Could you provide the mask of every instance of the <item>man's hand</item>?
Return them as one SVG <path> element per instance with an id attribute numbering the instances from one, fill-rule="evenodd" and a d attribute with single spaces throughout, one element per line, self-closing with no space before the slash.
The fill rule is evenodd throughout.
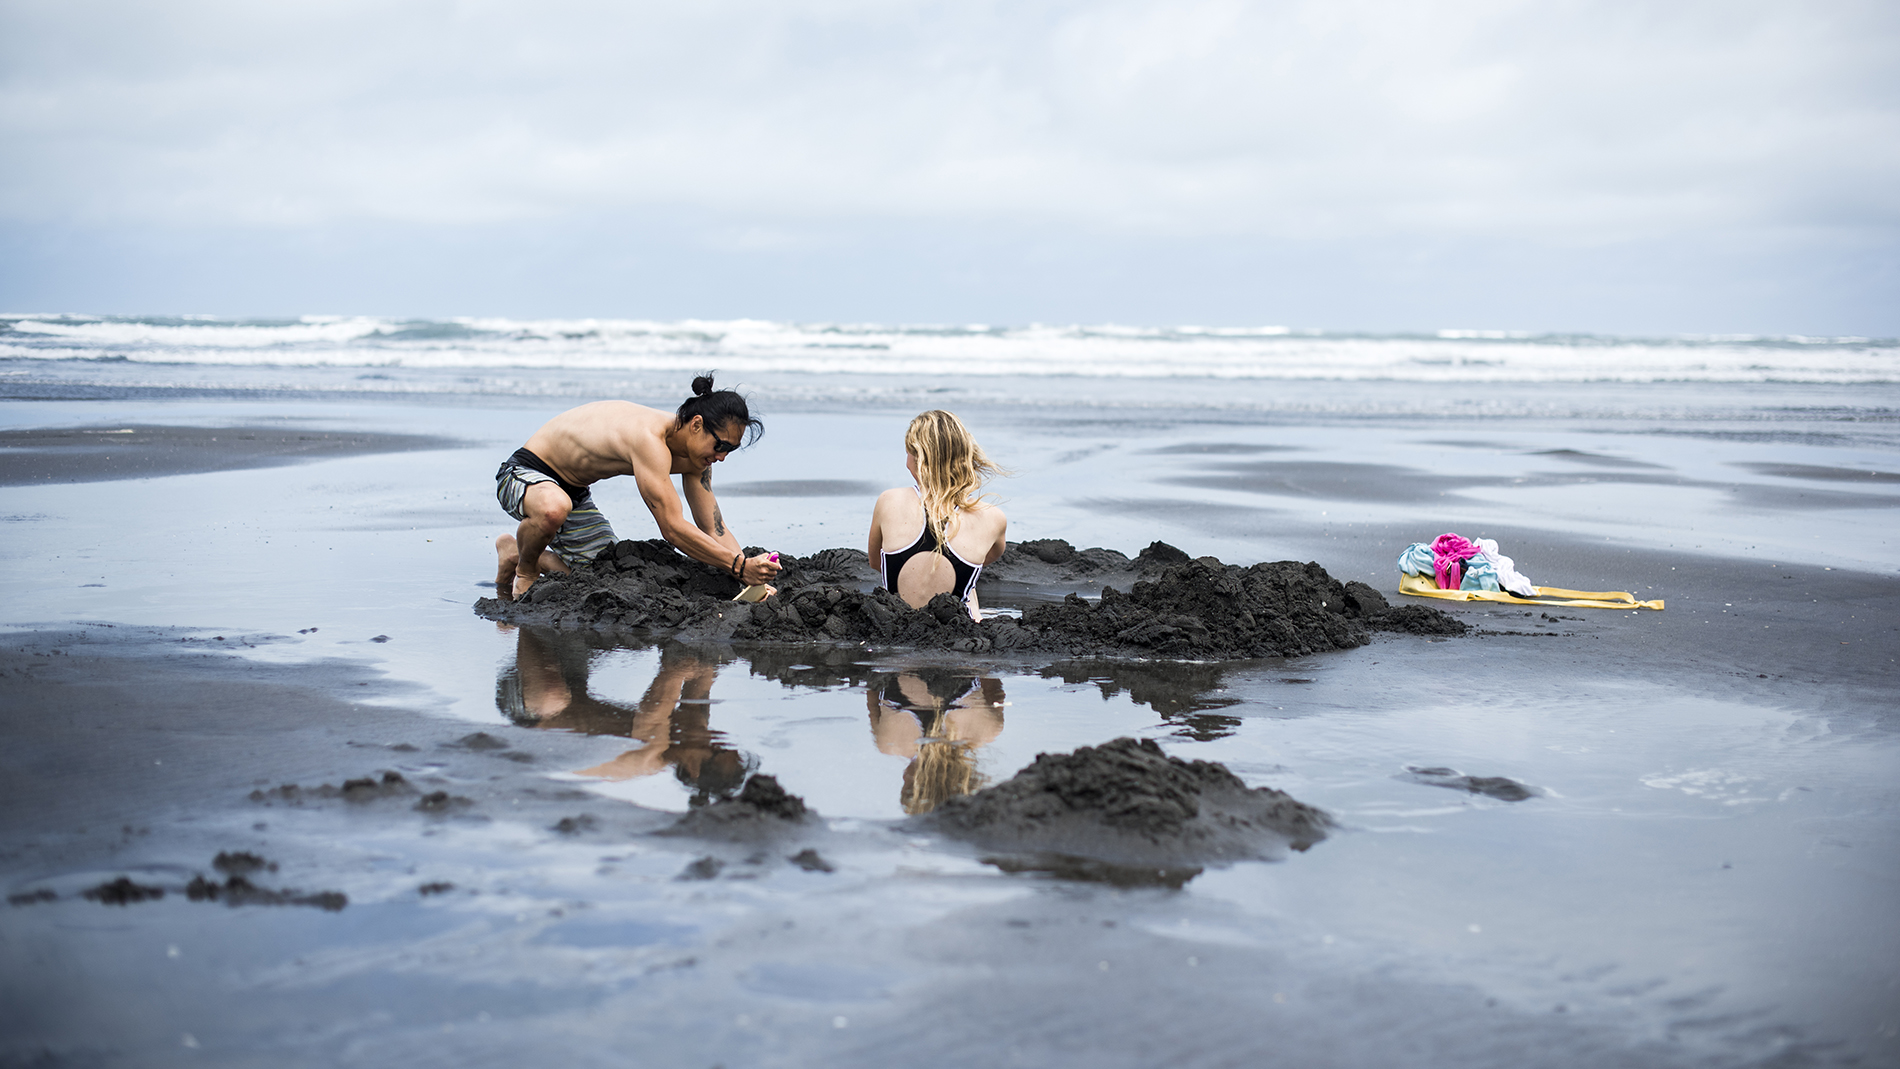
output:
<path id="1" fill-rule="evenodd" d="M 782 567 L 778 562 L 776 553 L 764 553 L 743 560 L 739 577 L 741 582 L 748 586 L 765 583 L 774 578 L 780 573 Z"/>

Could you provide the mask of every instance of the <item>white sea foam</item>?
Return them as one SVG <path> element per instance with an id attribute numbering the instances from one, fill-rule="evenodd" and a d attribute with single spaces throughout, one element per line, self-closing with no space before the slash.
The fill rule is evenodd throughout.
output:
<path id="1" fill-rule="evenodd" d="M 1242 328 L 1099 326 L 898 326 L 784 323 L 758 320 L 703 321 L 454 319 L 424 320 L 313 316 L 281 321 L 19 315 L 0 317 L 0 357 L 51 360 L 107 358 L 148 363 L 348 368 L 481 369 L 670 372 L 713 366 L 732 373 L 765 372 L 983 376 L 1064 376 L 1428 382 L 1432 383 L 1701 382 L 1900 383 L 1900 347 L 1893 340 L 1747 337 L 1640 339 L 1456 329 L 1425 335 L 1360 335 L 1295 332 L 1283 327 Z"/>

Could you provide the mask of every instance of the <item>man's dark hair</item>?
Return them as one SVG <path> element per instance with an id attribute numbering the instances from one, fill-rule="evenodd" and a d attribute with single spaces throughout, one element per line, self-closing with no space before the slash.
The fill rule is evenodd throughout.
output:
<path id="1" fill-rule="evenodd" d="M 677 425 L 683 427 L 696 416 L 703 418 L 706 429 L 715 434 L 736 423 L 743 425 L 741 445 L 749 445 L 764 433 L 762 421 L 750 416 L 745 398 L 733 390 L 714 390 L 714 372 L 710 371 L 692 380 L 693 396 L 677 408 Z"/>
<path id="2" fill-rule="evenodd" d="M 728 747 L 714 746 L 711 753 L 699 764 L 697 773 L 690 773 L 684 764 L 675 762 L 674 767 L 675 778 L 683 785 L 695 791 L 688 802 L 690 807 L 697 808 L 711 802 L 733 797 L 739 792 L 750 773 L 756 769 L 759 760 L 754 756 Z"/>

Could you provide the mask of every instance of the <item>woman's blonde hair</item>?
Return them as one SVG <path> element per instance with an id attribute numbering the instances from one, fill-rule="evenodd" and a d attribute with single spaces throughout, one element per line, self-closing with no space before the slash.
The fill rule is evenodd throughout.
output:
<path id="1" fill-rule="evenodd" d="M 916 757 L 905 770 L 900 795 L 900 804 L 907 815 L 916 815 L 931 812 L 949 798 L 971 794 L 984 787 L 987 781 L 977 770 L 975 754 L 967 743 L 952 737 L 926 737 L 920 740 Z"/>
<path id="2" fill-rule="evenodd" d="M 966 426 L 952 412 L 931 409 L 913 418 L 905 434 L 906 451 L 917 459 L 916 471 L 926 513 L 926 521 L 936 539 L 935 551 L 941 554 L 952 534 L 957 511 L 975 506 L 984 495 L 979 494 L 985 479 L 1009 473 L 988 459 Z"/>

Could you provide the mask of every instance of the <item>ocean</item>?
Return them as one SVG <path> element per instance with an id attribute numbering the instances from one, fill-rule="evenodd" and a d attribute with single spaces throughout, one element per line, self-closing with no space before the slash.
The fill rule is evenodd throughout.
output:
<path id="1" fill-rule="evenodd" d="M 642 384 L 708 368 L 802 390 L 807 399 L 859 397 L 881 380 L 921 378 L 973 383 L 1028 378 L 1101 383 L 1082 390 L 1082 399 L 1133 404 L 1160 388 L 1154 403 L 1174 403 L 1197 392 L 1176 383 L 1217 381 L 1218 403 L 1259 406 L 1286 383 L 1460 385 L 1475 394 L 1496 386 L 1683 383 L 1863 386 L 1900 384 L 1900 339 L 1730 336 L 1645 338 L 1449 329 L 1427 334 L 1375 335 L 1282 328 L 805 324 L 760 321 L 516 320 L 494 318 L 414 319 L 308 316 L 291 319 L 0 314 L 0 358 L 15 389 L 85 382 L 149 389 L 221 383 L 240 388 L 358 392 L 567 393 L 577 385 Z M 1072 394 L 1073 385 L 1050 385 L 1047 391 Z M 1114 388 L 1116 380 L 1137 380 L 1144 385 Z"/>

